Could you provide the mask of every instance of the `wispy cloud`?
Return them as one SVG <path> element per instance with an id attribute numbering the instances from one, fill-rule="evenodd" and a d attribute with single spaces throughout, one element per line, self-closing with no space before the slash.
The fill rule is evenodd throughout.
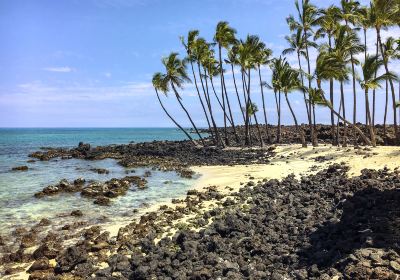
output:
<path id="1" fill-rule="evenodd" d="M 74 69 L 70 67 L 66 66 L 64 67 L 47 67 L 43 68 L 43 70 L 51 72 L 68 73 L 73 71 Z"/>

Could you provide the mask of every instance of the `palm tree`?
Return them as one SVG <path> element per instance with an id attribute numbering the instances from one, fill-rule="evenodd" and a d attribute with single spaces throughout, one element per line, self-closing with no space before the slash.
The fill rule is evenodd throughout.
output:
<path id="1" fill-rule="evenodd" d="M 348 30 L 346 26 L 341 26 L 337 31 L 335 35 L 335 47 L 332 52 L 335 53 L 336 58 L 340 60 L 341 63 L 346 66 L 350 63 L 352 65 L 360 63 L 352 54 L 362 52 L 364 47 L 359 43 L 359 39 L 356 33 L 352 30 Z M 341 96 L 341 104 L 343 111 L 343 117 L 346 118 L 345 99 L 343 85 L 346 80 L 340 80 Z M 347 146 L 347 126 L 344 122 L 344 146 Z M 353 122 L 354 128 L 357 124 Z"/>
<path id="2" fill-rule="evenodd" d="M 266 133 L 269 144 L 271 141 L 271 139 L 268 126 L 268 122 L 266 110 L 264 93 L 263 88 L 264 82 L 262 81 L 261 72 L 261 67 L 262 65 L 266 65 L 270 62 L 270 58 L 272 54 L 272 50 L 266 47 L 266 45 L 262 42 L 260 40 L 258 36 L 254 36 L 253 44 L 254 54 L 255 64 L 258 71 L 259 81 L 261 93 L 264 118 L 266 129 Z"/>
<path id="3" fill-rule="evenodd" d="M 340 9 L 333 5 L 322 11 L 322 15 L 318 18 L 318 23 L 320 27 L 315 34 L 314 39 L 316 39 L 327 36 L 328 40 L 329 52 L 332 52 L 333 48 L 333 43 L 332 41 L 334 37 L 335 33 L 339 27 L 338 22 L 340 18 Z M 337 144 L 335 134 L 335 126 L 334 115 L 331 111 L 331 129 L 332 143 L 333 145 Z M 329 80 L 330 102 L 334 107 L 333 79 Z"/>
<path id="4" fill-rule="evenodd" d="M 163 110 L 166 114 L 172 121 L 188 138 L 196 147 L 198 145 L 195 141 L 185 129 L 169 114 L 162 102 L 159 95 L 159 91 L 160 91 L 166 95 L 169 90 L 167 81 L 165 75 L 159 72 L 158 72 L 153 75 L 152 82 L 154 88 L 159 102 Z"/>
<path id="5" fill-rule="evenodd" d="M 282 81 L 282 77 L 284 70 L 285 64 L 285 60 L 281 57 L 272 60 L 270 65 L 271 71 L 272 69 L 271 85 L 267 84 L 268 88 L 273 89 L 275 97 L 275 101 L 277 110 L 278 120 L 277 134 L 276 139 L 277 137 L 277 143 L 280 143 L 281 139 L 281 101 Z"/>
<path id="6" fill-rule="evenodd" d="M 281 81 L 282 90 L 285 96 L 286 101 L 295 123 L 296 130 L 298 131 L 302 145 L 302 147 L 307 147 L 307 145 L 305 139 L 303 130 L 299 127 L 298 122 L 292 107 L 289 101 L 288 94 L 289 93 L 298 90 L 303 90 L 304 88 L 301 84 L 300 78 L 299 77 L 300 73 L 290 67 L 288 62 L 284 59 L 283 62 L 283 69 L 282 73 L 280 77 Z"/>
<path id="7" fill-rule="evenodd" d="M 245 102 L 245 106 L 244 110 L 246 111 L 245 116 L 245 144 L 248 145 L 250 144 L 250 126 L 251 116 L 253 116 L 255 121 L 258 134 L 261 146 L 263 146 L 263 140 L 260 128 L 259 127 L 256 112 L 250 113 L 249 111 L 251 107 L 252 102 L 251 97 L 251 70 L 256 68 L 256 58 L 258 54 L 258 37 L 254 36 L 248 35 L 245 41 L 240 41 L 237 46 L 238 62 L 241 68 L 243 90 Z"/>
<path id="8" fill-rule="evenodd" d="M 396 79 L 396 77 L 393 73 L 389 73 L 389 75 L 385 74 L 376 77 L 375 73 L 378 73 L 379 69 L 384 65 L 383 60 L 378 58 L 378 56 L 373 56 L 367 55 L 367 58 L 362 66 L 363 78 L 360 82 L 361 87 L 365 92 L 365 98 L 367 105 L 367 113 L 369 125 L 370 135 L 372 144 L 375 148 L 376 142 L 374 130 L 372 124 L 370 111 L 369 106 L 368 91 L 371 89 L 375 89 L 380 88 L 380 82 L 389 78 Z"/>
<path id="9" fill-rule="evenodd" d="M 234 132 L 237 142 L 239 142 L 239 138 L 237 134 L 232 113 L 228 96 L 225 83 L 222 56 L 222 48 L 229 50 L 230 46 L 236 43 L 236 37 L 235 39 L 236 30 L 229 26 L 228 22 L 222 21 L 217 24 L 214 40 L 218 45 L 218 51 L 220 68 L 221 90 L 222 94 L 223 104 L 225 107 L 225 98 L 226 100 L 226 105 L 227 105 Z M 225 139 L 227 144 L 229 144 L 228 138 L 226 133 L 226 118 L 224 115 L 225 135 Z"/>
<path id="10" fill-rule="evenodd" d="M 351 30 L 350 23 L 354 26 L 359 23 L 361 17 L 360 4 L 358 1 L 350 0 L 341 0 L 341 11 L 340 16 L 344 21 L 346 27 L 348 31 L 348 36 L 359 37 L 354 35 L 356 34 L 352 28 Z M 355 65 L 353 56 L 357 54 L 357 49 L 353 48 L 350 48 L 351 67 L 353 88 L 353 123 L 356 124 L 357 122 L 356 113 L 357 115 L 357 101 L 356 84 L 356 80 Z M 353 43 L 358 44 L 358 41 Z"/>
<path id="11" fill-rule="evenodd" d="M 243 108 L 240 96 L 239 97 L 239 92 L 236 81 L 235 70 L 235 65 L 238 65 L 237 54 L 237 44 L 236 44 L 229 50 L 228 55 L 228 59 L 225 59 L 225 62 L 231 65 L 231 69 L 233 80 L 234 85 L 237 98 L 238 102 L 240 108 Z M 245 115 L 244 110 L 240 110 L 242 114 L 243 120 L 244 123 L 245 121 Z"/>
<path id="12" fill-rule="evenodd" d="M 303 38 L 305 47 L 307 62 L 308 83 L 308 87 L 311 88 L 311 69 L 309 51 L 310 42 L 308 41 L 309 35 L 313 33 L 312 27 L 318 25 L 318 15 L 322 12 L 315 5 L 311 4 L 309 0 L 302 0 L 301 8 L 298 0 L 296 0 L 295 3 L 296 9 L 298 13 L 298 21 L 295 20 L 294 16 L 290 15 L 287 19 L 291 31 L 298 30 L 302 30 L 303 34 Z M 317 146 L 318 142 L 315 134 L 312 117 L 310 117 L 314 115 L 314 109 L 311 103 L 311 98 L 309 102 L 310 115 L 309 122 L 312 142 L 313 146 Z"/>
<path id="13" fill-rule="evenodd" d="M 364 7 L 360 8 L 360 14 L 359 23 L 363 30 L 364 44 L 364 61 L 366 61 L 367 57 L 367 32 L 372 26 L 372 17 L 371 10 L 367 7 Z M 366 100 L 365 103 L 365 124 L 368 125 L 368 121 L 367 110 L 368 110 Z M 373 108 L 375 108 L 375 91 L 374 89 L 373 94 L 374 98 L 373 103 Z M 372 118 L 374 119 L 374 115 Z"/>
<path id="14" fill-rule="evenodd" d="M 208 126 L 209 130 L 211 133 L 213 139 L 217 145 L 218 141 L 216 134 L 214 137 L 214 135 L 206 109 L 198 87 L 196 75 L 194 69 L 193 63 L 196 59 L 196 57 L 193 53 L 195 43 L 197 38 L 199 34 L 199 30 L 192 30 L 188 32 L 187 40 L 185 43 L 185 39 L 182 35 L 180 38 L 182 44 L 186 50 L 187 54 L 187 58 L 186 60 L 190 62 L 192 73 L 194 80 L 195 86 L 199 100 L 203 110 Z"/>
<path id="15" fill-rule="evenodd" d="M 372 0 L 371 5 L 371 10 L 373 22 L 377 35 L 377 39 L 381 55 L 383 59 L 386 75 L 390 73 L 388 66 L 389 61 L 384 51 L 381 36 L 381 32 L 382 28 L 385 28 L 399 23 L 400 11 L 400 1 L 396 0 Z M 400 140 L 400 135 L 398 129 L 397 120 L 395 91 L 393 81 L 390 77 L 389 82 L 392 96 L 393 118 L 396 140 L 399 144 Z"/>
<path id="16" fill-rule="evenodd" d="M 350 122 L 333 108 L 332 104 L 326 99 L 324 93 L 322 89 L 322 81 L 327 81 L 331 79 L 342 81 L 348 80 L 348 74 L 349 72 L 346 66 L 346 64 L 342 59 L 338 58 L 338 54 L 334 52 L 330 53 L 325 51 L 323 51 L 318 55 L 314 77 L 316 78 L 318 88 L 310 91 L 314 93 L 311 96 L 313 103 L 328 107 L 338 118 L 346 124 L 353 127 L 363 140 L 365 144 L 370 145 L 371 143 L 370 141 L 363 133 L 358 127 Z"/>
<path id="17" fill-rule="evenodd" d="M 285 38 L 286 40 L 289 44 L 289 48 L 287 48 L 281 53 L 284 55 L 291 54 L 295 52 L 297 56 L 299 69 L 301 74 L 301 78 L 302 86 L 304 86 L 304 78 L 301 61 L 301 57 L 307 57 L 305 50 L 305 40 L 303 40 L 303 33 L 301 29 L 298 29 L 297 31 L 290 36 L 286 36 Z M 303 95 L 307 114 L 307 116 L 309 120 L 309 122 L 311 117 L 310 112 L 308 105 L 305 91 L 303 91 Z"/>
<path id="18" fill-rule="evenodd" d="M 398 50 L 399 46 L 395 47 L 396 41 L 393 37 L 389 37 L 383 45 L 385 56 L 387 60 L 391 60 L 400 59 L 400 54 Z M 385 99 L 385 103 L 384 124 L 384 130 L 385 144 L 387 140 L 386 125 L 387 120 L 388 104 L 388 79 L 386 81 L 386 89 L 385 93 L 386 93 Z M 374 120 L 375 112 L 375 107 L 373 110 L 373 118 Z M 399 88 L 399 94 L 400 92 L 400 86 Z M 390 77 L 388 78 L 393 78 L 394 77 Z M 396 108 L 396 104 L 395 102 L 395 106 Z"/>
<path id="19" fill-rule="evenodd" d="M 177 88 L 182 88 L 184 82 L 191 82 L 191 81 L 187 74 L 186 68 L 185 61 L 178 58 L 178 53 L 171 52 L 171 54 L 163 59 L 162 62 L 166 70 L 165 79 L 166 81 L 171 87 L 179 104 L 184 111 L 200 139 L 203 145 L 205 144 L 203 139 L 192 119 L 189 113 L 181 101 L 182 97 L 178 94 Z"/>

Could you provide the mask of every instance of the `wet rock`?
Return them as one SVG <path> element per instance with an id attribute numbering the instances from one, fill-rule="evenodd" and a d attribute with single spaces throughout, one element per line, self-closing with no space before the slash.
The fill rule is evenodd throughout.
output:
<path id="1" fill-rule="evenodd" d="M 89 170 L 95 172 L 97 173 L 100 174 L 109 174 L 109 170 L 102 168 L 93 168 Z"/>
<path id="2" fill-rule="evenodd" d="M 12 171 L 28 171 L 29 167 L 28 169 L 28 166 L 16 166 L 18 167 L 14 167 L 13 166 Z"/>
<path id="3" fill-rule="evenodd" d="M 81 210 L 75 210 L 71 212 L 71 216 L 78 217 L 84 216 L 83 215 L 83 214 Z"/>
<path id="4" fill-rule="evenodd" d="M 104 196 L 99 196 L 101 197 L 97 197 L 94 201 L 94 205 L 95 204 L 102 206 L 109 206 L 111 204 L 111 200 L 108 198 Z"/>

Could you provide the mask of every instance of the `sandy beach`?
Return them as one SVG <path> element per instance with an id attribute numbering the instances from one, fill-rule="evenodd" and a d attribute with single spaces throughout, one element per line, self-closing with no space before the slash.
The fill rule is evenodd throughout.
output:
<path id="1" fill-rule="evenodd" d="M 359 175 L 362 169 L 381 169 L 385 167 L 393 169 L 400 166 L 400 148 L 393 146 L 381 146 L 373 148 L 369 148 L 339 147 L 333 147 L 330 145 L 322 145 L 318 147 L 312 147 L 302 148 L 300 144 L 294 144 L 290 145 L 279 145 L 275 148 L 276 156 L 272 158 L 270 164 L 239 165 L 231 166 L 197 166 L 191 168 L 197 173 L 202 174 L 195 185 L 196 190 L 213 185 L 218 186 L 221 191 L 226 192 L 231 191 L 226 186 L 238 190 L 242 184 L 248 182 L 251 176 L 255 182 L 265 179 L 280 179 L 292 173 L 298 176 L 313 174 L 333 163 L 344 163 L 350 167 L 349 176 L 355 176 Z M 325 157 L 325 161 L 319 161 L 315 159 L 319 157 Z"/>

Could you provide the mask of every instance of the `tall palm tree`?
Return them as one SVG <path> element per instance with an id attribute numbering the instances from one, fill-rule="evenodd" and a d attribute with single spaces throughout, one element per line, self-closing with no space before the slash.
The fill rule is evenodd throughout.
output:
<path id="1" fill-rule="evenodd" d="M 154 88 L 157 96 L 157 98 L 163 110 L 166 114 L 171 120 L 188 138 L 193 144 L 197 146 L 198 145 L 195 141 L 185 129 L 172 117 L 166 109 L 161 100 L 159 95 L 159 91 L 166 95 L 169 90 L 168 83 L 164 74 L 158 72 L 153 75 L 152 82 Z"/>
<path id="2" fill-rule="evenodd" d="M 309 0 L 302 0 L 302 4 L 300 7 L 299 1 L 295 0 L 295 4 L 298 15 L 298 21 L 295 20 L 294 16 L 290 15 L 287 19 L 291 31 L 298 30 L 302 30 L 305 47 L 307 62 L 308 83 L 308 87 L 311 88 L 311 67 L 310 62 L 309 49 L 310 43 L 308 39 L 309 35 L 313 33 L 313 29 L 312 28 L 318 24 L 318 17 L 321 12 L 315 5 L 311 4 Z M 314 115 L 314 109 L 311 103 L 311 99 L 310 98 L 309 106 L 310 112 L 310 116 L 309 121 L 312 143 L 314 147 L 318 144 L 314 129 L 313 121 L 311 117 Z"/>
<path id="3" fill-rule="evenodd" d="M 222 21 L 217 24 L 216 31 L 214 36 L 214 40 L 218 46 L 218 52 L 220 67 L 221 90 L 222 94 L 223 104 L 225 107 L 225 99 L 227 105 L 234 133 L 237 141 L 240 141 L 235 127 L 234 121 L 226 88 L 224 76 L 224 72 L 222 56 L 222 48 L 229 50 L 230 46 L 237 42 L 235 35 L 236 34 L 236 30 L 230 27 L 228 22 Z M 230 144 L 226 133 L 226 118 L 224 115 L 225 135 L 226 144 Z"/>
<path id="4" fill-rule="evenodd" d="M 346 124 L 353 127 L 357 133 L 363 140 L 366 145 L 371 145 L 371 142 L 356 125 L 353 124 L 335 110 L 331 103 L 325 98 L 324 92 L 322 89 L 322 81 L 327 81 L 331 79 L 342 81 L 348 80 L 348 75 L 349 71 L 346 66 L 346 64 L 342 59 L 338 58 L 338 54 L 335 52 L 331 53 L 323 51 L 318 55 L 314 77 L 316 78 L 318 89 L 312 91 L 314 94 L 310 96 L 313 98 L 313 102 L 320 105 L 328 107 L 338 118 Z"/>
<path id="5" fill-rule="evenodd" d="M 316 32 L 314 38 L 316 39 L 327 36 L 328 38 L 328 42 L 329 52 L 332 52 L 333 48 L 333 40 L 335 33 L 339 27 L 340 9 L 333 5 L 322 11 L 322 15 L 319 17 L 318 22 L 319 28 Z M 335 134 L 335 124 L 334 115 L 331 111 L 331 129 L 332 143 L 333 145 L 337 144 Z M 329 79 L 330 102 L 334 107 L 334 98 L 333 89 L 334 91 L 333 84 L 334 82 L 333 79 Z"/>
<path id="6" fill-rule="evenodd" d="M 271 84 L 266 86 L 274 91 L 276 106 L 277 110 L 278 122 L 276 141 L 278 143 L 282 142 L 281 141 L 281 103 L 282 81 L 282 77 L 284 70 L 285 65 L 285 61 L 286 60 L 281 57 L 272 60 L 270 67 L 272 71 L 271 82 Z"/>
<path id="7" fill-rule="evenodd" d="M 237 44 L 236 44 L 229 50 L 228 55 L 228 59 L 225 59 L 225 62 L 231 65 L 231 69 L 233 80 L 234 85 L 237 98 L 238 102 L 240 108 L 243 108 L 241 99 L 239 95 L 239 92 L 236 80 L 235 70 L 235 66 L 238 65 L 237 54 Z M 245 115 L 244 110 L 240 110 L 242 114 L 243 120 L 244 123 L 245 121 Z"/>
<path id="8" fill-rule="evenodd" d="M 366 61 L 367 57 L 367 30 L 373 27 L 372 22 L 372 16 L 370 8 L 366 6 L 367 7 L 361 7 L 360 10 L 360 14 L 359 23 L 363 30 L 364 46 L 364 61 Z M 369 110 L 369 108 L 367 108 L 366 99 L 365 102 L 365 124 L 368 125 L 368 121 L 367 110 Z M 373 107 L 375 107 L 375 102 L 373 102 Z M 375 97 L 375 90 L 373 94 Z"/>
<path id="9" fill-rule="evenodd" d="M 374 73 L 378 73 L 379 69 L 384 65 L 383 60 L 378 58 L 378 56 L 373 56 L 367 55 L 367 58 L 363 64 L 362 63 L 363 80 L 360 80 L 360 84 L 362 89 L 364 89 L 365 93 L 365 99 L 367 103 L 367 111 L 369 126 L 371 141 L 373 146 L 376 146 L 376 142 L 374 130 L 372 126 L 371 116 L 369 106 L 368 91 L 371 89 L 375 89 L 380 88 L 380 82 L 381 82 L 390 78 L 394 80 L 397 77 L 392 73 L 386 74 L 386 73 L 377 77 Z"/>
<path id="10" fill-rule="evenodd" d="M 290 36 L 286 36 L 285 38 L 288 43 L 289 43 L 289 47 L 285 49 L 281 54 L 286 55 L 291 54 L 295 52 L 297 56 L 298 64 L 301 75 L 301 78 L 302 86 L 304 86 L 304 78 L 302 66 L 301 61 L 301 57 L 307 57 L 305 50 L 305 41 L 304 39 L 302 30 L 298 29 L 297 31 Z M 309 121 L 311 117 L 310 112 L 308 105 L 305 91 L 303 91 L 303 95 L 307 114 Z"/>
<path id="11" fill-rule="evenodd" d="M 354 36 L 355 32 L 350 26 L 351 23 L 354 26 L 360 22 L 361 16 L 360 4 L 358 1 L 350 0 L 341 0 L 341 11 L 340 16 L 342 20 L 344 20 L 346 27 L 348 31 L 348 36 L 353 36 L 358 38 L 358 35 Z M 356 78 L 354 58 L 353 57 L 358 53 L 355 53 L 356 49 L 351 48 L 350 51 L 352 79 L 353 91 L 353 123 L 356 124 L 357 122 L 357 103 L 356 82 Z"/>
<path id="12" fill-rule="evenodd" d="M 200 93 L 199 87 L 198 87 L 196 75 L 194 69 L 193 63 L 196 59 L 196 57 L 193 52 L 195 43 L 197 38 L 199 34 L 199 30 L 192 30 L 188 32 L 187 41 L 185 41 L 185 39 L 182 35 L 180 38 L 182 44 L 186 50 L 187 54 L 187 56 L 186 60 L 190 62 L 193 77 L 197 94 L 201 105 L 208 125 L 209 131 L 210 131 L 215 143 L 217 144 L 217 137 L 212 130 L 210 122 L 207 111 Z"/>
<path id="13" fill-rule="evenodd" d="M 270 62 L 270 58 L 272 54 L 272 50 L 266 47 L 266 45 L 260 40 L 258 36 L 253 36 L 253 47 L 255 64 L 258 71 L 260 89 L 261 93 L 263 110 L 265 124 L 266 128 L 266 133 L 269 144 L 271 141 L 271 139 L 268 126 L 268 120 L 266 110 L 265 102 L 264 89 L 263 91 L 264 86 L 264 82 L 262 81 L 261 72 L 261 66 L 266 65 Z"/>
<path id="14" fill-rule="evenodd" d="M 163 59 L 162 62 L 166 70 L 165 78 L 166 82 L 170 85 L 173 91 L 178 102 L 185 113 L 186 114 L 196 133 L 199 137 L 203 145 L 205 144 L 204 140 L 198 130 L 191 117 L 189 113 L 181 101 L 182 97 L 178 94 L 177 88 L 182 88 L 184 82 L 191 82 L 191 81 L 187 74 L 185 61 L 179 59 L 178 54 L 173 52 L 171 54 Z"/>
<path id="15" fill-rule="evenodd" d="M 399 23 L 400 11 L 400 1 L 396 0 L 372 0 L 371 5 L 371 11 L 373 20 L 373 24 L 375 28 L 377 36 L 377 39 L 381 55 L 383 59 L 385 68 L 386 74 L 390 74 L 388 63 L 389 65 L 389 61 L 384 51 L 383 46 L 381 35 L 381 30 L 388 27 Z M 393 116 L 393 120 L 396 138 L 396 140 L 399 144 L 400 140 L 400 135 L 398 129 L 397 123 L 396 102 L 394 85 L 393 80 L 389 78 L 389 83 L 392 96 Z"/>
<path id="16" fill-rule="evenodd" d="M 297 130 L 300 136 L 300 139 L 303 147 L 307 147 L 307 145 L 305 139 L 303 130 L 299 127 L 297 119 L 289 100 L 288 95 L 288 93 L 298 90 L 303 90 L 304 88 L 301 84 L 301 82 L 299 76 L 300 73 L 289 66 L 289 63 L 284 60 L 283 72 L 282 73 L 280 77 L 281 78 L 281 82 L 282 90 L 285 96 L 286 101 L 295 123 L 296 130 Z"/>
<path id="17" fill-rule="evenodd" d="M 347 66 L 349 64 L 354 65 L 360 62 L 351 54 L 362 52 L 363 50 L 363 45 L 359 43 L 359 39 L 357 35 L 353 30 L 349 30 L 346 26 L 341 26 L 337 31 L 335 35 L 335 47 L 332 52 L 335 53 L 337 60 L 338 58 L 342 64 Z M 345 98 L 344 93 L 343 85 L 346 80 L 340 80 L 341 96 L 341 102 L 343 113 L 343 117 L 346 118 Z M 344 146 L 347 146 L 347 126 L 344 122 Z M 353 127 L 357 126 L 353 119 Z"/>
<path id="18" fill-rule="evenodd" d="M 245 142 L 246 146 L 250 144 L 250 125 L 251 117 L 253 116 L 255 121 L 261 147 L 263 145 L 263 140 L 260 128 L 259 128 L 257 116 L 255 112 L 248 112 L 251 108 L 252 101 L 251 96 L 251 70 L 256 68 L 256 58 L 258 53 L 257 44 L 257 36 L 248 35 L 245 41 L 241 41 L 237 46 L 238 62 L 241 68 L 242 80 L 245 103 Z"/>

